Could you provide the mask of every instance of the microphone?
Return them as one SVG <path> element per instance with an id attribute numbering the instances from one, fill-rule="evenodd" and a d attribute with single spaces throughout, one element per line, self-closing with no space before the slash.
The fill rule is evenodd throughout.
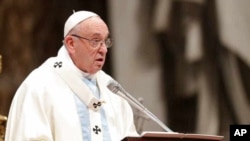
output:
<path id="1" fill-rule="evenodd" d="M 125 99 L 133 106 L 137 109 L 142 112 L 152 120 L 158 124 L 160 126 L 166 131 L 169 132 L 174 132 L 170 129 L 162 122 L 152 113 L 139 102 L 131 95 L 127 92 L 123 88 L 119 83 L 114 80 L 112 80 L 108 83 L 107 87 L 109 90 Z"/>

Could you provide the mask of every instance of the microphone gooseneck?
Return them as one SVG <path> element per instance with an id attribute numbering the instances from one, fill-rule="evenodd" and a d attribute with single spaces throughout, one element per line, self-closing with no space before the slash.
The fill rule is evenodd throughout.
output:
<path id="1" fill-rule="evenodd" d="M 107 88 L 114 93 L 122 97 L 127 100 L 130 104 L 140 111 L 142 112 L 152 120 L 154 121 L 166 131 L 169 132 L 174 132 L 170 129 L 162 122 L 152 113 L 139 102 L 131 95 L 123 89 L 123 88 L 119 83 L 114 80 L 113 80 L 108 83 Z"/>

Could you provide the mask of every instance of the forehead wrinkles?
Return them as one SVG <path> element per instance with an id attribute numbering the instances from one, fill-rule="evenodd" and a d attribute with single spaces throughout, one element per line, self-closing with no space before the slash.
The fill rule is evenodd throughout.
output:
<path id="1" fill-rule="evenodd" d="M 97 17 L 92 17 L 86 20 L 81 23 L 81 32 L 84 34 L 92 34 L 90 35 L 99 34 L 104 36 L 108 35 L 109 31 L 108 32 L 108 28 L 107 26 L 101 18 Z"/>

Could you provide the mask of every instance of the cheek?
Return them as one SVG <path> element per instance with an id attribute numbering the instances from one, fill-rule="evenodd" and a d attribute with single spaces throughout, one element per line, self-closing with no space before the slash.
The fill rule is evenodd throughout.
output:
<path id="1" fill-rule="evenodd" d="M 91 59 L 94 60 L 97 55 L 97 51 L 93 50 L 94 51 L 89 51 L 89 54 L 88 54 Z"/>
<path id="2" fill-rule="evenodd" d="M 80 49 L 76 50 L 76 53 L 79 61 L 83 63 L 84 61 L 84 64 L 90 64 L 94 63 L 95 57 L 97 55 L 97 51 L 96 50 L 92 50 L 88 48 L 78 48 Z"/>
<path id="3" fill-rule="evenodd" d="M 92 52 L 83 52 L 79 55 L 79 59 L 81 59 L 81 62 L 86 65 L 88 64 L 89 65 L 93 65 L 93 64 L 95 61 L 95 57 L 96 53 Z"/>

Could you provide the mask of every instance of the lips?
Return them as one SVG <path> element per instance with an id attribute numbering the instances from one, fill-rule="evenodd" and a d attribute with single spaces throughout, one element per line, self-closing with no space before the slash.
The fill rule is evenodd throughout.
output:
<path id="1" fill-rule="evenodd" d="M 104 58 L 97 58 L 95 61 L 102 64 L 104 63 Z"/>
<path id="2" fill-rule="evenodd" d="M 102 58 L 100 58 L 98 59 L 95 60 L 101 62 L 105 59 Z"/>

